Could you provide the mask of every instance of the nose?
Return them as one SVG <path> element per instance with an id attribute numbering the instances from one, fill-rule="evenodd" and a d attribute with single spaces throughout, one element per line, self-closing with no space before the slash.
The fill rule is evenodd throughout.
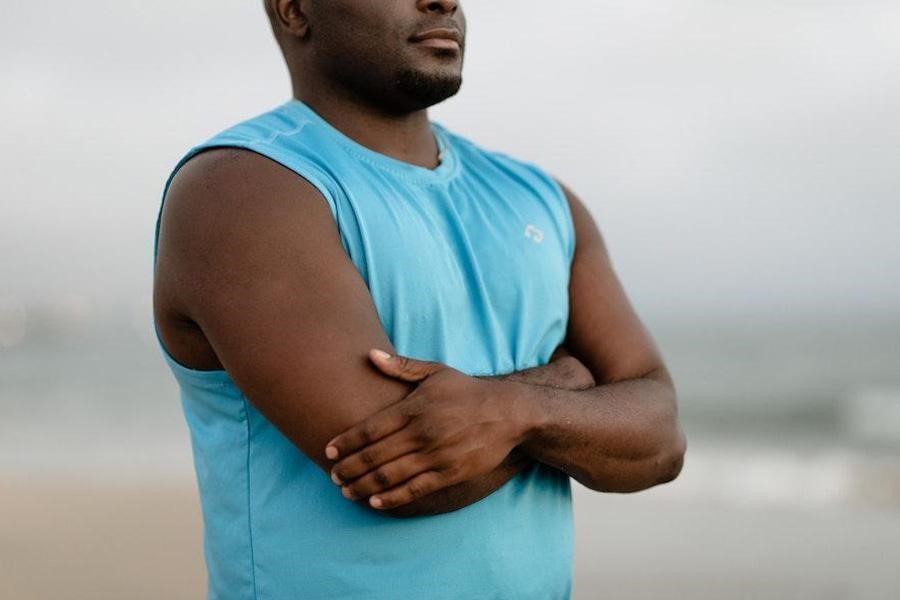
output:
<path id="1" fill-rule="evenodd" d="M 420 11 L 427 12 L 437 12 L 452 15 L 458 10 L 459 4 L 459 0 L 418 0 L 417 4 Z"/>

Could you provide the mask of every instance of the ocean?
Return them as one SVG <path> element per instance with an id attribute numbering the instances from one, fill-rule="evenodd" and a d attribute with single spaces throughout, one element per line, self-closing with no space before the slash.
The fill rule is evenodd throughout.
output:
<path id="1" fill-rule="evenodd" d="M 688 454 L 682 476 L 671 495 L 689 500 L 718 498 L 724 502 L 837 503 L 860 502 L 900 505 L 900 319 L 753 319 L 645 320 L 665 358 L 677 385 L 681 420 L 688 438 Z M 0 402 L 0 472 L 49 476 L 67 474 L 104 479 L 193 478 L 188 431 L 182 415 L 177 385 L 162 358 L 153 333 L 149 305 L 96 311 L 77 309 L 30 309 L 17 336 L 0 331 Z"/>

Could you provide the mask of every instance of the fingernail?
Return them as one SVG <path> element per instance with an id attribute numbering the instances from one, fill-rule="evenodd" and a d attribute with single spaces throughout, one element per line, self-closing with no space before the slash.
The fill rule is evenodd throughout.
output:
<path id="1" fill-rule="evenodd" d="M 341 479 L 335 474 L 337 473 L 332 472 L 331 475 L 331 480 L 337 485 L 342 485 L 343 483 Z"/>
<path id="2" fill-rule="evenodd" d="M 377 497 L 374 496 L 370 498 L 370 505 L 376 508 L 380 508 L 381 507 L 383 503 L 381 499 Z"/>
<path id="3" fill-rule="evenodd" d="M 376 349 L 372 351 L 375 356 L 384 360 L 391 358 L 390 354 L 384 351 L 379 349 Z"/>
<path id="4" fill-rule="evenodd" d="M 343 496 L 349 500 L 353 500 L 355 497 L 348 487 L 343 487 L 341 488 Z"/>
<path id="5" fill-rule="evenodd" d="M 328 446 L 325 451 L 327 458 L 332 459 L 332 460 L 337 458 L 338 456 L 338 451 L 336 447 L 332 446 Z"/>

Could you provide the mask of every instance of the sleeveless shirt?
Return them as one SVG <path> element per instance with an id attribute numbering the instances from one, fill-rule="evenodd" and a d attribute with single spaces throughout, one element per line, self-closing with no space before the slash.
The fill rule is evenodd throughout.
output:
<path id="1" fill-rule="evenodd" d="M 244 148 L 272 159 L 316 186 L 336 221 L 343 248 L 369 289 L 386 334 L 401 355 L 441 362 L 470 375 L 495 375 L 545 364 L 564 337 L 568 319 L 568 284 L 575 239 L 569 206 L 558 183 L 538 166 L 480 146 L 434 121 L 430 124 L 441 153 L 440 165 L 431 170 L 375 152 L 343 134 L 301 100 L 294 98 L 266 112 L 236 124 L 191 149 L 179 160 L 166 181 L 156 225 L 154 263 L 166 191 L 179 168 L 199 152 L 216 147 Z M 394 518 L 346 500 L 328 476 L 255 408 L 225 370 L 201 371 L 180 364 L 167 351 L 157 331 L 157 341 L 179 387 L 181 406 L 188 426 L 204 524 L 204 553 L 210 599 L 297 599 L 566 600 L 571 594 L 574 536 L 570 481 L 566 474 L 543 463 L 533 464 L 486 498 L 461 509 L 436 516 Z"/>

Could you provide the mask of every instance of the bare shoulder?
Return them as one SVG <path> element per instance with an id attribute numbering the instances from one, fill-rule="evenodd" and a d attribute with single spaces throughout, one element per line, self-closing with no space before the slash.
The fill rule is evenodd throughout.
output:
<path id="1" fill-rule="evenodd" d="M 337 229 L 327 204 L 316 187 L 287 168 L 264 156 L 248 150 L 228 147 L 206 150 L 188 160 L 174 176 L 164 199 L 158 244 L 158 254 L 154 277 L 154 313 L 159 331 L 171 354 L 188 366 L 203 369 L 222 368 L 199 325 L 209 302 L 240 282 L 234 279 L 250 273 L 277 278 L 285 262 L 274 259 L 274 254 L 317 247 L 322 251 L 318 258 L 324 265 L 336 258 L 326 250 L 340 244 Z M 297 236 L 302 227 L 303 236 Z"/>
<path id="2" fill-rule="evenodd" d="M 607 256 L 606 245 L 602 234 L 591 213 L 579 196 L 569 187 L 561 181 L 556 179 L 557 183 L 563 191 L 569 206 L 575 232 L 576 242 L 576 254 L 589 248 L 600 252 L 603 256 Z"/>
<path id="3" fill-rule="evenodd" d="M 185 163 L 172 180 L 165 199 L 163 212 L 160 245 L 170 245 L 188 241 L 177 234 L 189 232 L 194 240 L 206 229 L 225 227 L 229 230 L 247 230 L 248 225 L 259 225 L 275 217 L 291 216 L 285 213 L 312 218 L 325 217 L 322 221 L 334 229 L 331 215 L 322 210 L 328 206 L 323 202 L 305 201 L 322 196 L 320 192 L 309 182 L 283 166 L 260 154 L 239 148 L 214 148 L 202 152 Z M 252 235 L 259 232 L 247 231 Z"/>

